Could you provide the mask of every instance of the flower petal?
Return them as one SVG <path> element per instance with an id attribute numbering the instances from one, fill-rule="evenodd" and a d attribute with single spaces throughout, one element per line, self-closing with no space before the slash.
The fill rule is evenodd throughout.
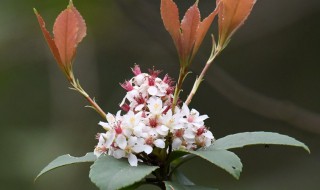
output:
<path id="1" fill-rule="evenodd" d="M 135 154 L 129 153 L 128 157 L 128 161 L 131 166 L 137 166 L 138 161 L 136 156 L 134 155 Z"/>
<path id="2" fill-rule="evenodd" d="M 106 131 L 108 131 L 112 129 L 110 125 L 108 124 L 110 123 L 102 122 L 100 121 L 98 124 L 103 127 Z"/>
<path id="3" fill-rule="evenodd" d="M 158 139 L 153 142 L 153 143 L 156 147 L 161 148 L 165 148 L 165 143 L 163 139 Z"/>
<path id="4" fill-rule="evenodd" d="M 125 149 L 127 145 L 127 141 L 124 135 L 121 134 L 117 136 L 116 141 L 117 144 L 120 148 L 124 150 Z"/>
<path id="5" fill-rule="evenodd" d="M 148 93 L 152 96 L 153 96 L 157 95 L 158 91 L 158 89 L 154 86 L 152 86 L 148 88 Z"/>
<path id="6" fill-rule="evenodd" d="M 153 150 L 153 148 L 152 147 L 148 145 L 144 145 L 144 151 L 146 154 L 150 154 Z"/>
<path id="7" fill-rule="evenodd" d="M 175 151 L 176 150 L 179 149 L 182 143 L 182 142 L 180 138 L 175 138 L 174 140 L 173 138 L 172 147 Z"/>
<path id="8" fill-rule="evenodd" d="M 125 151 L 120 149 L 117 150 L 116 149 L 113 153 L 113 156 L 118 159 L 125 157 Z"/>

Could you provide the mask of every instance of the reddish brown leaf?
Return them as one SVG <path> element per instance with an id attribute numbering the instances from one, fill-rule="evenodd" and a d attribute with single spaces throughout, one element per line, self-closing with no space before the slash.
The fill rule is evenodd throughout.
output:
<path id="1" fill-rule="evenodd" d="M 44 36 L 51 51 L 54 56 L 54 57 L 59 65 L 61 66 L 62 63 L 59 52 L 55 43 L 47 29 L 46 29 L 44 20 L 43 19 L 39 13 L 35 10 L 35 13 L 37 17 L 40 27 Z"/>
<path id="2" fill-rule="evenodd" d="M 161 7 L 160 9 L 161 13 L 161 17 L 163 21 L 165 27 L 172 37 L 178 49 L 178 43 L 180 36 L 180 26 L 179 13 L 177 5 L 172 1 L 174 0 L 161 0 Z"/>
<path id="3" fill-rule="evenodd" d="M 77 18 L 79 26 L 78 25 L 79 29 L 78 34 L 77 43 L 80 43 L 82 40 L 86 35 L 86 31 L 87 29 L 85 21 L 77 9 L 73 6 L 71 7 Z"/>
<path id="4" fill-rule="evenodd" d="M 218 12 L 219 8 L 218 5 L 215 10 L 207 17 L 200 23 L 196 36 L 196 39 L 193 51 L 193 55 L 191 56 L 194 56 L 197 52 L 204 38 L 214 19 Z"/>
<path id="5" fill-rule="evenodd" d="M 251 12 L 256 0 L 217 0 L 217 4 L 222 2 L 221 9 L 219 12 L 219 44 L 223 45 L 233 34 L 244 22 L 247 18 Z"/>
<path id="6" fill-rule="evenodd" d="M 181 23 L 181 28 L 182 32 L 181 36 L 181 40 L 183 52 L 182 58 L 187 58 L 187 56 L 190 56 L 194 43 L 195 43 L 197 31 L 200 23 L 200 12 L 196 3 L 193 6 L 188 9 Z"/>
<path id="7" fill-rule="evenodd" d="M 74 5 L 71 5 L 65 10 L 60 13 L 56 20 L 54 24 L 53 30 L 54 36 L 54 40 L 59 52 L 62 62 L 65 66 L 71 66 L 74 56 L 76 52 L 76 48 L 79 42 L 79 40 L 81 41 L 85 32 L 83 32 L 83 24 L 81 29 L 80 27 L 81 25 L 81 20 L 79 20 L 79 16 L 75 12 L 73 6 Z M 80 33 L 81 31 L 81 35 L 79 35 Z"/>

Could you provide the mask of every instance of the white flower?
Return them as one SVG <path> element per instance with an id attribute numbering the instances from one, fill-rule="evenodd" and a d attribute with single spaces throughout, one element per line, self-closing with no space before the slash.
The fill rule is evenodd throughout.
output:
<path id="1" fill-rule="evenodd" d="M 157 133 L 161 136 L 165 136 L 168 135 L 169 129 L 167 126 L 163 125 L 160 125 L 155 128 L 155 129 Z"/>
<path id="2" fill-rule="evenodd" d="M 155 115 L 159 115 L 163 112 L 162 101 L 160 98 L 156 97 L 150 97 L 147 103 L 148 103 L 148 107 L 151 114 Z"/>
<path id="3" fill-rule="evenodd" d="M 141 123 L 141 118 L 142 112 L 138 112 L 136 115 L 133 111 L 130 110 L 127 114 L 123 116 L 123 121 L 122 125 L 124 125 L 132 129 L 137 126 Z"/>
<path id="4" fill-rule="evenodd" d="M 128 140 L 127 146 L 123 148 L 116 150 L 113 155 L 114 157 L 120 159 L 118 158 L 127 157 L 128 159 L 128 161 L 131 166 L 137 166 L 138 160 L 135 154 L 139 153 L 144 152 L 149 155 L 152 151 L 153 150 L 151 146 L 145 144 L 145 140 L 142 138 L 133 137 L 131 136 Z"/>
<path id="5" fill-rule="evenodd" d="M 183 104 L 182 110 L 181 113 L 187 117 L 182 119 L 181 118 L 181 122 L 194 125 L 194 126 L 199 127 L 200 127 L 204 125 L 204 120 L 208 118 L 210 118 L 206 115 L 202 115 L 200 116 L 199 112 L 197 110 L 193 109 L 192 108 L 191 112 L 186 104 Z"/>
<path id="6" fill-rule="evenodd" d="M 174 115 L 172 114 L 172 110 L 170 109 L 166 114 L 162 115 L 161 119 L 160 119 L 162 124 L 166 126 L 170 129 L 170 133 L 171 132 L 175 129 L 179 129 L 183 128 L 183 124 L 179 122 L 180 118 L 181 118 L 181 114 L 177 111 L 179 110 L 174 110 L 176 111 Z"/>
<path id="7" fill-rule="evenodd" d="M 105 140 L 102 135 L 103 134 L 100 134 L 99 139 L 99 140 L 98 144 L 94 150 L 94 156 L 95 154 L 98 158 L 101 154 L 106 153 L 107 149 L 105 145 Z"/>
<path id="8" fill-rule="evenodd" d="M 146 74 L 144 73 L 142 73 L 138 75 L 133 78 L 133 80 L 134 84 L 139 86 L 143 84 L 145 82 Z"/>
<path id="9" fill-rule="evenodd" d="M 158 92 L 158 94 L 156 95 L 161 96 L 165 96 L 167 92 L 167 90 L 169 87 L 169 85 L 161 80 L 160 78 L 156 78 L 155 80 L 157 88 L 159 89 Z"/>
<path id="10" fill-rule="evenodd" d="M 111 130 L 114 126 L 116 123 L 118 119 L 119 121 L 121 116 L 120 115 L 121 111 L 118 111 L 116 118 L 113 114 L 109 113 L 106 116 L 106 118 L 107 122 L 101 122 L 101 120 L 98 124 L 100 125 L 107 131 Z"/>
<path id="11" fill-rule="evenodd" d="M 211 145 L 214 139 L 213 135 L 204 125 L 204 120 L 209 117 L 206 115 L 200 115 L 198 111 L 194 109 L 190 110 L 185 103 L 181 108 L 179 104 L 175 107 L 173 114 L 171 107 L 173 98 L 174 86 L 171 78 L 167 76 L 162 79 L 157 77 L 160 72 L 156 70 L 151 70 L 149 74 L 141 72 L 140 68 L 136 65 L 133 71 L 135 75 L 131 80 L 125 82 L 121 85 L 127 92 L 120 105 L 125 112 L 123 116 L 119 110 L 116 115 L 108 113 L 105 121 L 98 122 L 107 132 L 99 134 L 99 141 L 93 153 L 98 157 L 102 154 L 107 154 L 118 159 L 123 158 L 127 158 L 130 166 L 138 166 L 139 154 L 143 152 L 143 156 L 147 156 L 153 153 L 153 148 L 165 149 L 169 142 L 169 135 L 172 140 L 171 145 L 173 150 L 194 150 L 203 147 L 207 147 Z M 154 154 L 148 158 L 153 158 L 157 154 Z"/>

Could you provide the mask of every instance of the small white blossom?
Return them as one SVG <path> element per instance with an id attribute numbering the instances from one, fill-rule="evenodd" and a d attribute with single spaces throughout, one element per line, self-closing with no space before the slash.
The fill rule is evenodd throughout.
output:
<path id="1" fill-rule="evenodd" d="M 135 76 L 130 80 L 125 82 L 121 85 L 127 92 L 120 105 L 125 112 L 122 116 L 119 110 L 116 115 L 108 113 L 105 121 L 98 123 L 104 128 L 105 132 L 98 135 L 98 143 L 94 150 L 94 154 L 98 157 L 102 154 L 106 154 L 114 157 L 118 159 L 123 158 L 127 158 L 130 166 L 137 166 L 139 161 L 146 160 L 140 155 L 147 156 L 153 153 L 153 149 L 163 149 L 169 146 L 170 142 L 173 150 L 192 150 L 204 147 L 209 147 L 212 143 L 214 138 L 211 132 L 204 125 L 204 120 L 209 117 L 206 115 L 202 115 L 195 109 L 190 110 L 186 104 L 181 105 L 183 106 L 176 105 L 174 113 L 171 108 L 172 104 L 174 88 L 171 78 L 167 75 L 162 79 L 158 77 L 159 71 L 152 70 L 149 74 L 145 73 L 141 73 L 139 66 L 136 65 L 133 70 Z"/>

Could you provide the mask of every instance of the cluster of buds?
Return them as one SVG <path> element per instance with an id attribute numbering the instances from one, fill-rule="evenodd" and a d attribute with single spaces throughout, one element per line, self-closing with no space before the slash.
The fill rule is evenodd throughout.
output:
<path id="1" fill-rule="evenodd" d="M 165 150 L 164 152 L 175 150 L 195 150 L 203 147 L 207 147 L 211 145 L 214 138 L 212 134 L 204 125 L 204 120 L 209 117 L 206 115 L 200 115 L 198 111 L 194 109 L 190 110 L 186 104 L 179 104 L 172 108 L 173 95 L 174 89 L 174 83 L 170 77 L 166 74 L 162 79 L 158 77 L 161 72 L 156 70 L 149 70 L 149 73 L 142 73 L 138 65 L 132 69 L 135 76 L 130 80 L 125 82 L 121 85 L 127 92 L 125 97 L 120 105 L 125 114 L 121 115 L 121 110 L 115 115 L 108 113 L 106 118 L 107 122 L 101 122 L 99 123 L 107 132 L 96 135 L 99 141 L 94 151 L 95 155 L 107 154 L 119 159 L 124 157 L 127 158 L 131 166 L 137 166 L 138 161 L 147 161 L 155 156 L 158 150 Z"/>

